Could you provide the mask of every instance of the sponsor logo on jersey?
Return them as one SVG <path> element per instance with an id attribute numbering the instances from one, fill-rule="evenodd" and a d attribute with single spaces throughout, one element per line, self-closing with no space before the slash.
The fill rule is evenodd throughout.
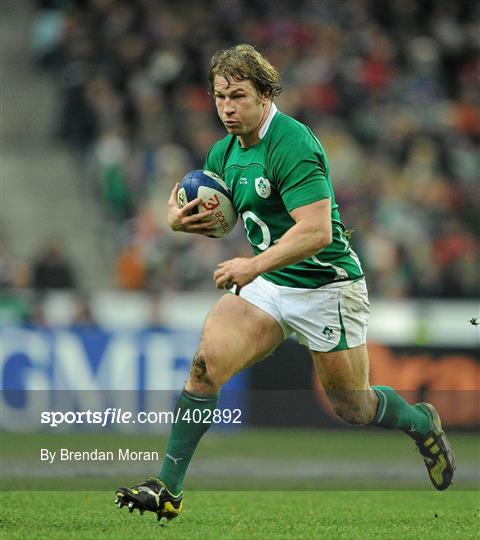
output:
<path id="1" fill-rule="evenodd" d="M 271 193 L 271 185 L 269 180 L 265 178 L 261 177 L 257 177 L 259 178 L 255 178 L 255 188 L 258 195 L 263 198 L 268 198 Z"/>
<path id="2" fill-rule="evenodd" d="M 247 185 L 248 183 L 248 179 L 245 177 L 241 177 L 239 181 L 240 184 L 243 185 Z"/>
<path id="3" fill-rule="evenodd" d="M 200 203 L 201 206 L 205 208 L 206 211 L 213 210 L 219 206 L 220 202 L 219 198 L 217 194 L 215 194 L 206 201 Z"/>

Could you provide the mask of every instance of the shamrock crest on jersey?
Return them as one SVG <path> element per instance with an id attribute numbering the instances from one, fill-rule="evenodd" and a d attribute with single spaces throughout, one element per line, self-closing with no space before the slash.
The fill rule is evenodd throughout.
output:
<path id="1" fill-rule="evenodd" d="M 257 177 L 259 178 L 255 178 L 255 188 L 258 195 L 263 198 L 268 198 L 271 193 L 271 185 L 269 180 L 268 179 L 261 177 Z"/>

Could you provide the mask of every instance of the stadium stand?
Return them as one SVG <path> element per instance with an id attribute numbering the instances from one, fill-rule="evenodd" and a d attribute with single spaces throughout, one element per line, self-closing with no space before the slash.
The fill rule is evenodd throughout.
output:
<path id="1" fill-rule="evenodd" d="M 223 241 L 172 234 L 165 226 L 165 202 L 173 184 L 189 170 L 201 167 L 208 147 L 224 135 L 207 92 L 206 75 L 209 57 L 216 49 L 244 41 L 257 45 L 284 74 L 285 91 L 278 100 L 279 109 L 309 124 L 321 140 L 329 156 L 335 189 L 345 223 L 354 230 L 352 243 L 364 260 L 371 294 L 386 298 L 472 298 L 478 293 L 479 239 L 474 195 L 478 192 L 478 144 L 480 136 L 480 113 L 477 82 L 479 67 L 477 35 L 480 14 L 472 1 L 405 2 L 300 0 L 288 2 L 245 0 L 194 2 L 39 0 L 34 24 L 32 54 L 39 68 L 49 75 L 59 97 L 55 131 L 57 138 L 72 150 L 87 193 L 102 200 L 108 242 L 114 244 L 111 284 L 154 292 L 210 288 L 214 263 L 248 251 L 240 229 Z"/>

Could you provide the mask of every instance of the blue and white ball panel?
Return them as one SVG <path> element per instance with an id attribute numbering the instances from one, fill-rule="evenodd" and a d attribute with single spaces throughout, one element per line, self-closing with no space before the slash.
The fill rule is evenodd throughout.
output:
<path id="1" fill-rule="evenodd" d="M 231 202 L 228 189 L 224 181 L 215 174 L 209 171 L 196 170 L 189 173 L 181 180 L 177 198 L 180 209 L 191 201 L 198 197 L 202 199 L 202 203 L 198 206 L 198 211 L 214 210 L 214 213 L 210 219 L 217 219 L 218 225 L 211 230 L 211 236 L 218 237 L 222 237 L 230 233 L 233 229 L 237 221 L 237 214 Z"/>

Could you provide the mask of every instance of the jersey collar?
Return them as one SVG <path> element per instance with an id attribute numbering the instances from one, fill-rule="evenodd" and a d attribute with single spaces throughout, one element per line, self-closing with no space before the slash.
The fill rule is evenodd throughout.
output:
<path id="1" fill-rule="evenodd" d="M 260 139 L 264 138 L 277 111 L 278 110 L 275 104 L 272 102 L 270 110 L 265 122 L 261 128 L 259 132 L 259 137 Z"/>

